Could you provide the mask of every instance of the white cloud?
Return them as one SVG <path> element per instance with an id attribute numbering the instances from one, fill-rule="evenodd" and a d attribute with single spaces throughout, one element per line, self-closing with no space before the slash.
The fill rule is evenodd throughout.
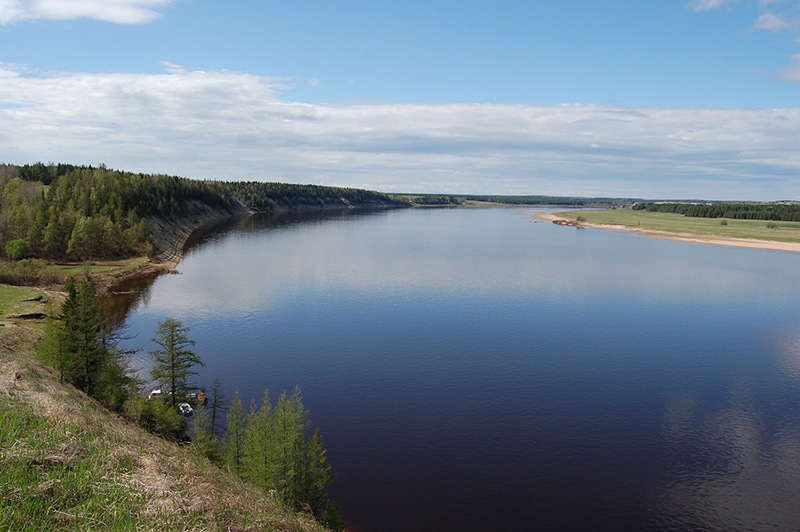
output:
<path id="1" fill-rule="evenodd" d="M 760 12 L 753 24 L 753 29 L 765 31 L 778 32 L 791 31 L 796 32 L 800 31 L 800 0 L 760 0 L 755 8 Z M 697 12 L 714 10 L 738 0 L 697 0 L 690 5 Z M 796 64 L 778 73 L 777 77 L 783 81 L 800 82 L 800 76 L 798 76 L 798 67 Z M 794 55 L 795 61 L 798 55 Z"/>
<path id="2" fill-rule="evenodd" d="M 123 24 L 141 24 L 149 22 L 161 16 L 160 10 L 172 4 L 176 0 L 0 0 L 0 24 L 7 24 L 21 21 L 41 19 L 68 20 L 84 18 Z"/>
<path id="3" fill-rule="evenodd" d="M 764 12 L 756 20 L 753 26 L 757 29 L 768 31 L 784 31 L 789 29 L 793 26 L 790 22 L 781 17 L 769 12 Z"/>
<path id="4" fill-rule="evenodd" d="M 280 99 L 288 80 L 224 71 L 199 72 L 165 62 L 165 74 L 107 74 L 61 73 L 35 77 L 16 67 L 4 65 L 0 87 L 0 143 L 6 163 L 52 161 L 106 165 L 127 170 L 176 174 L 196 178 L 252 179 L 353 186 L 389 191 L 411 191 L 755 199 L 800 198 L 800 155 L 795 144 L 800 135 L 800 108 L 775 110 L 626 108 L 590 105 L 537 106 L 517 105 L 411 105 L 385 104 L 338 106 L 312 105 Z"/>
<path id="5" fill-rule="evenodd" d="M 736 2 L 738 0 L 695 0 L 691 5 L 692 9 L 697 12 L 709 11 L 713 10 L 718 9 L 726 5 Z"/>

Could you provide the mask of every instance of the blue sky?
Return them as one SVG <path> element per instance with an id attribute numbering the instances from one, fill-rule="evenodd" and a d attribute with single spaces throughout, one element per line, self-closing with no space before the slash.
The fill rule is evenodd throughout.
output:
<path id="1" fill-rule="evenodd" d="M 737 199 L 800 199 L 800 4 L 797 0 L 525 1 L 239 1 L 222 3 L 205 0 L 0 0 L 0 162 L 71 162 L 199 178 L 264 180 L 362 187 L 386 191 Z"/>

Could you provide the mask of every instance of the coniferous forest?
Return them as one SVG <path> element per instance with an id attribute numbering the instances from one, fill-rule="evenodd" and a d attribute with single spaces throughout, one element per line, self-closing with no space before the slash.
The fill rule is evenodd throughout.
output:
<path id="1" fill-rule="evenodd" d="M 17 260 L 30 257 L 61 260 L 110 259 L 154 253 L 147 218 L 172 218 L 190 215 L 197 211 L 210 208 L 232 212 L 243 205 L 254 211 L 267 212 L 283 209 L 369 207 L 403 205 L 384 194 L 356 189 L 275 183 L 203 181 L 171 176 L 124 172 L 101 167 L 62 165 L 0 165 L 0 246 L 10 258 Z"/>

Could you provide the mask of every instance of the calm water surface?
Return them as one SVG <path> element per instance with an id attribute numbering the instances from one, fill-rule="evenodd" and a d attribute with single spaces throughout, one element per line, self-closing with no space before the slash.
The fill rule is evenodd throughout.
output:
<path id="1" fill-rule="evenodd" d="M 218 377 L 230 397 L 237 388 L 245 402 L 300 385 L 314 424 L 320 428 L 338 477 L 331 489 L 351 530 L 475 530 L 584 529 L 721 530 L 800 529 L 800 255 L 656 240 L 612 231 L 566 228 L 533 221 L 531 209 L 448 209 L 346 214 L 297 220 L 250 218 L 193 246 L 179 266 L 181 275 L 160 276 L 128 315 L 127 324 L 145 353 L 159 321 L 172 316 L 187 324 L 205 363 L 197 383 L 207 386 Z M 146 368 L 146 355 L 136 361 Z"/>

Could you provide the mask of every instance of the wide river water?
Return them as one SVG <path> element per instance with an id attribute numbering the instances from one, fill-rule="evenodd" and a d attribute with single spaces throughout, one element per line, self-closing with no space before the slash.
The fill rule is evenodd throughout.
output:
<path id="1" fill-rule="evenodd" d="M 711 530 L 800 530 L 800 254 L 741 249 L 653 239 L 622 232 L 562 227 L 534 221 L 535 209 L 459 209 L 412 209 L 285 218 L 251 217 L 201 239 L 189 248 L 176 275 L 164 275 L 140 293 L 126 319 L 134 344 L 143 350 L 133 362 L 146 373 L 151 339 L 159 321 L 172 316 L 187 325 L 204 362 L 195 383 L 207 387 L 217 378 L 230 398 L 237 389 L 245 403 L 300 386 L 314 426 L 320 427 L 337 478 L 330 488 L 350 530 L 362 531 L 586 529 Z"/>

